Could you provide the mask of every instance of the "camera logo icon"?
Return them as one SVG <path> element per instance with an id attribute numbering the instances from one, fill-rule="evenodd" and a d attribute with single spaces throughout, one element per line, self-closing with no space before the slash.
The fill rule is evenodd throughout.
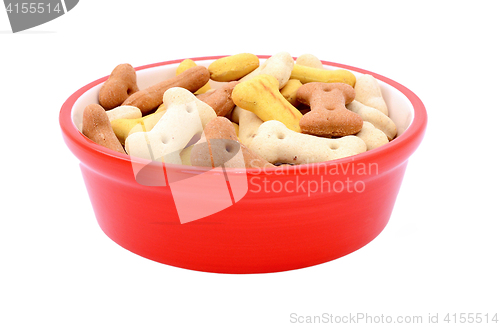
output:
<path id="1" fill-rule="evenodd" d="M 233 167 L 245 167 L 243 154 L 239 142 L 228 139 L 213 139 L 207 140 L 202 136 L 193 144 L 188 144 L 182 148 L 159 157 L 155 156 L 153 149 L 149 148 L 150 158 L 139 162 L 132 159 L 132 165 L 136 181 L 142 185 L 154 187 L 169 187 L 172 195 L 179 218 L 181 224 L 188 223 L 212 215 L 233 205 L 242 199 L 248 191 L 248 181 L 245 168 L 235 173 L 228 173 L 227 169 Z M 195 152 L 199 155 L 211 158 L 212 167 L 199 167 L 198 171 L 190 170 L 188 172 L 177 169 L 171 169 L 165 164 L 166 160 L 185 155 L 183 151 Z M 158 162 L 163 162 L 163 170 L 158 170 Z M 148 142 L 146 133 L 144 133 L 144 142 Z"/>

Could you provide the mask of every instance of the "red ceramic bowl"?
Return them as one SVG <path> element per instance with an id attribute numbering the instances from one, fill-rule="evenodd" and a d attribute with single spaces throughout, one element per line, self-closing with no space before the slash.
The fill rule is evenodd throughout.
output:
<path id="1" fill-rule="evenodd" d="M 203 170 L 197 167 L 163 164 L 129 157 L 95 144 L 79 132 L 83 108 L 88 104 L 97 102 L 99 88 L 108 77 L 101 78 L 81 88 L 69 97 L 60 110 L 60 124 L 66 144 L 78 159 L 90 199 L 100 227 L 116 243 L 136 254 L 164 264 L 200 271 L 223 273 L 263 273 L 284 271 L 306 267 L 330 261 L 355 251 L 373 240 L 385 227 L 391 215 L 409 158 L 419 145 L 424 135 L 427 119 L 425 107 L 419 98 L 406 87 L 381 75 L 357 68 L 323 60 L 326 69 L 347 69 L 356 74 L 370 74 L 379 80 L 383 94 L 389 108 L 389 114 L 398 127 L 398 136 L 388 144 L 361 154 L 328 162 L 266 169 L 225 169 Z M 175 60 L 137 67 L 138 87 L 142 88 L 174 75 L 176 67 L 183 60 Z M 193 58 L 199 65 L 207 66 L 220 56 Z M 258 56 L 263 60 L 270 56 Z"/>

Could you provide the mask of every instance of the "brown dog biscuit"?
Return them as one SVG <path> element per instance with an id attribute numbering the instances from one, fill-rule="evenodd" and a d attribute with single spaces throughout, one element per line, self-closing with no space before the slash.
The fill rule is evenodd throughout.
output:
<path id="1" fill-rule="evenodd" d="M 210 74 L 207 68 L 202 66 L 197 66 L 188 69 L 182 73 L 174 77 L 156 84 L 145 89 L 139 91 L 130 96 L 122 105 L 131 105 L 139 108 L 143 114 L 146 114 L 157 108 L 163 101 L 163 95 L 168 88 L 177 87 L 181 87 L 193 92 L 204 86 L 209 80 Z"/>
<path id="2" fill-rule="evenodd" d="M 104 83 L 99 91 L 99 102 L 102 107 L 107 110 L 115 108 L 119 106 L 131 95 L 139 91 L 137 84 L 136 73 L 134 68 L 129 64 L 120 64 L 114 68 L 108 79 Z"/>
<path id="3" fill-rule="evenodd" d="M 230 120 L 224 117 L 216 117 L 209 122 L 205 127 L 204 132 L 206 142 L 200 142 L 194 145 L 191 151 L 191 163 L 193 166 L 216 167 L 223 166 L 237 168 L 258 168 L 273 165 L 261 157 L 250 150 L 238 141 L 235 130 Z M 243 156 L 242 160 L 238 160 L 237 155 L 240 149 Z M 232 157 L 237 159 L 231 161 Z"/>
<path id="4" fill-rule="evenodd" d="M 363 125 L 363 121 L 360 116 L 346 109 L 346 105 L 354 100 L 355 94 L 354 88 L 347 84 L 341 83 L 331 83 L 313 82 L 305 84 L 298 89 L 296 94 L 297 100 L 310 106 L 311 111 L 305 114 L 300 121 L 301 132 L 324 137 L 339 137 L 356 134 L 360 131 Z"/>
<path id="5" fill-rule="evenodd" d="M 234 87 L 240 82 L 236 81 L 232 81 L 227 83 L 222 87 L 213 91 L 198 95 L 197 94 L 197 98 L 211 106 L 214 110 L 218 116 L 225 116 L 229 114 L 235 106 L 231 96 Z"/>
<path id="6" fill-rule="evenodd" d="M 112 128 L 108 117 L 103 107 L 97 104 L 90 104 L 84 109 L 83 116 L 82 133 L 92 141 L 109 149 L 117 151 L 121 153 L 126 153 Z"/>

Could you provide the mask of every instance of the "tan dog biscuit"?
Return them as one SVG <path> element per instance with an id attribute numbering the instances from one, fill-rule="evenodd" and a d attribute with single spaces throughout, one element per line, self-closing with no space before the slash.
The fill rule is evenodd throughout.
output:
<path id="1" fill-rule="evenodd" d="M 173 87 L 179 87 L 184 88 L 192 92 L 196 91 L 205 85 L 209 80 L 210 75 L 206 67 L 201 66 L 197 66 L 188 69 L 176 76 L 167 80 L 158 83 L 145 89 L 139 91 L 135 93 L 126 100 L 122 105 L 130 105 L 138 107 L 144 115 L 155 109 L 162 104 L 163 96 L 165 91 Z"/>
<path id="2" fill-rule="evenodd" d="M 191 163 L 193 166 L 216 167 L 222 166 L 236 168 L 259 168 L 272 165 L 260 156 L 252 152 L 244 145 L 238 142 L 234 127 L 230 120 L 224 117 L 218 117 L 211 120 L 204 128 L 204 137 L 198 143 L 194 145 L 191 151 Z M 238 158 L 237 155 L 241 148 L 242 157 Z"/>
<path id="3" fill-rule="evenodd" d="M 211 106 L 214 110 L 218 116 L 226 116 L 232 111 L 235 106 L 231 96 L 234 88 L 239 82 L 237 81 L 227 83 L 220 88 L 197 96 L 197 98 Z"/>
<path id="4" fill-rule="evenodd" d="M 90 104 L 84 109 L 83 116 L 82 133 L 92 141 L 109 149 L 125 154 L 125 152 L 120 142 L 113 131 L 110 121 L 103 107 L 97 104 Z"/>
<path id="5" fill-rule="evenodd" d="M 300 121 L 301 132 L 324 137 L 338 137 L 356 134 L 362 129 L 363 122 L 360 116 L 346 109 L 346 105 L 354 100 L 355 94 L 354 89 L 349 85 L 342 83 L 328 83 L 313 82 L 302 85 L 297 91 L 296 96 L 298 101 L 311 106 L 311 111 L 305 114 Z"/>
<path id="6" fill-rule="evenodd" d="M 129 64 L 120 64 L 114 68 L 108 79 L 104 83 L 99 91 L 99 102 L 102 107 L 107 110 L 120 106 L 129 96 L 139 91 L 137 84 L 136 73 L 134 68 Z"/>
<path id="7" fill-rule="evenodd" d="M 193 67 L 195 67 L 198 65 L 191 59 L 184 59 L 179 65 L 176 70 L 175 76 L 176 74 L 176 76 L 180 74 L 186 70 Z M 195 92 L 195 94 L 201 94 L 211 90 L 211 87 L 210 82 L 206 82 L 208 83 L 206 84 Z"/>

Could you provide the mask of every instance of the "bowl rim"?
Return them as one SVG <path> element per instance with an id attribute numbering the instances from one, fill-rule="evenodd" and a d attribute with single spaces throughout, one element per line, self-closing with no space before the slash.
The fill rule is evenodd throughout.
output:
<path id="1" fill-rule="evenodd" d="M 410 102 L 413 108 L 413 119 L 405 131 L 390 142 L 378 148 L 355 155 L 328 161 L 289 166 L 281 166 L 261 168 L 226 168 L 224 173 L 233 174 L 245 174 L 249 173 L 255 175 L 262 173 L 269 175 L 279 171 L 288 170 L 291 175 L 303 169 L 313 169 L 321 165 L 329 166 L 346 164 L 354 162 L 377 162 L 382 157 L 390 153 L 396 153 L 413 146 L 408 156 L 415 150 L 423 137 L 427 124 L 427 114 L 424 104 L 416 94 L 401 84 L 378 73 L 348 65 L 324 60 L 320 61 L 325 65 L 340 69 L 345 69 L 362 74 L 368 74 L 400 91 Z M 82 134 L 75 125 L 72 118 L 72 109 L 77 100 L 85 93 L 108 79 L 109 74 L 85 85 L 69 96 L 60 109 L 59 122 L 63 135 L 80 147 L 92 151 L 98 156 L 107 157 L 130 164 L 134 162 L 144 165 L 152 163 L 162 169 L 174 170 L 196 174 L 209 172 L 220 173 L 215 169 L 203 167 L 161 163 L 120 153 L 93 142 Z M 177 64 L 188 58 L 194 61 L 216 60 L 230 55 L 216 55 L 210 56 L 192 57 L 165 61 L 134 67 L 136 71 L 162 66 Z M 268 59 L 272 55 L 256 55 L 260 59 Z"/>

